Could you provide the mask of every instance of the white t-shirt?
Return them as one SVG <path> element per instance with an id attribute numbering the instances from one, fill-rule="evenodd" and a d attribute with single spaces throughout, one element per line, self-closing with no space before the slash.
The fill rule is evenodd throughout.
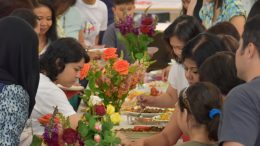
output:
<path id="1" fill-rule="evenodd" d="M 38 89 L 37 91 L 35 101 L 36 99 L 36 103 L 33 110 L 31 115 L 32 125 L 33 130 L 34 134 L 42 134 L 44 129 L 40 124 L 37 119 L 42 116 L 46 114 L 52 114 L 55 106 L 59 106 L 58 107 L 59 112 L 63 114 L 65 117 L 70 116 L 76 113 L 71 105 L 68 100 L 67 97 L 63 91 L 55 84 L 45 75 L 41 73 L 40 75 L 40 79 Z"/>
<path id="2" fill-rule="evenodd" d="M 172 61 L 172 66 L 169 72 L 168 79 L 168 81 L 173 88 L 177 90 L 179 96 L 180 91 L 185 88 L 189 86 L 188 82 L 185 76 L 185 71 L 182 65 L 183 64 L 180 64 L 175 61 L 173 63 Z"/>
<path id="3" fill-rule="evenodd" d="M 101 0 L 96 0 L 96 3 L 93 5 L 89 5 L 83 2 L 83 0 L 77 0 L 76 5 L 75 5 L 78 9 L 84 22 L 82 27 L 83 27 L 85 38 L 87 45 L 91 45 L 91 46 L 95 45 L 95 39 L 97 35 L 98 35 L 100 31 L 104 31 L 107 29 L 108 13 L 107 7 L 104 2 L 100 1 Z"/>

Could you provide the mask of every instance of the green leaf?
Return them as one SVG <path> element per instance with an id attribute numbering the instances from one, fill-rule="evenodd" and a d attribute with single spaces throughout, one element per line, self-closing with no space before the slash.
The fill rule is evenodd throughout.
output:
<path id="1" fill-rule="evenodd" d="M 102 73 L 103 72 L 100 71 L 96 72 L 95 77 L 96 78 L 97 78 L 101 77 Z"/>
<path id="2" fill-rule="evenodd" d="M 95 146 L 96 144 L 96 142 L 94 140 L 90 139 L 86 140 L 84 143 L 84 145 L 89 146 Z"/>
<path id="3" fill-rule="evenodd" d="M 33 139 L 31 145 L 29 146 L 41 146 L 42 144 L 43 139 L 42 141 L 42 139 L 35 135 L 33 135 Z"/>
<path id="4" fill-rule="evenodd" d="M 82 137 L 86 137 L 88 135 L 88 131 L 89 131 L 87 126 L 88 125 L 84 124 L 81 120 L 78 125 L 78 131 Z"/>
<path id="5" fill-rule="evenodd" d="M 103 84 L 103 89 L 106 90 L 109 88 L 109 85 L 106 83 Z"/>
<path id="6" fill-rule="evenodd" d="M 137 68 L 137 66 L 130 66 L 129 68 L 129 72 L 130 74 L 136 72 Z"/>
<path id="7" fill-rule="evenodd" d="M 92 77 L 89 81 L 89 88 L 92 90 L 96 89 L 95 88 L 95 81 Z"/>
<path id="8" fill-rule="evenodd" d="M 86 89 L 84 93 L 85 96 L 89 98 L 91 95 L 91 90 L 87 89 Z"/>
<path id="9" fill-rule="evenodd" d="M 112 142 L 116 144 L 120 144 L 121 143 L 121 139 L 117 137 L 115 137 L 114 141 Z"/>
<path id="10" fill-rule="evenodd" d="M 96 121 L 93 117 L 90 117 L 89 120 L 89 126 L 91 129 L 95 129 L 94 128 Z"/>
<path id="11" fill-rule="evenodd" d="M 139 60 L 141 60 L 143 57 L 143 53 L 138 53 L 134 56 Z"/>

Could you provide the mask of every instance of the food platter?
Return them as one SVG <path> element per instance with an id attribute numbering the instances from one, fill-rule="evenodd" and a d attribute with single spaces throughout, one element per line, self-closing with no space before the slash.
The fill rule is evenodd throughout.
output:
<path id="1" fill-rule="evenodd" d="M 163 113 L 143 113 L 137 112 L 125 111 L 122 113 L 129 116 L 138 117 L 153 117 L 161 114 Z"/>

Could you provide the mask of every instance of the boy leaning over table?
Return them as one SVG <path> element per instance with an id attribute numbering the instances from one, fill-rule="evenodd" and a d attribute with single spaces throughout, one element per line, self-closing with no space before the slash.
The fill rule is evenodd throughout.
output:
<path id="1" fill-rule="evenodd" d="M 115 27 L 115 23 L 111 23 L 113 24 L 110 24 L 104 34 L 102 42 L 106 47 L 112 47 L 117 48 L 117 54 L 120 54 L 123 50 L 124 55 L 124 59 L 128 60 L 128 54 L 126 48 L 124 44 L 118 40 L 117 35 L 117 34 L 119 31 L 119 29 Z M 112 8 L 114 15 L 116 21 L 122 20 L 125 16 L 125 15 L 130 16 L 130 17 L 134 15 L 135 5 L 134 6 L 135 0 L 113 0 L 114 4 L 113 8 Z"/>

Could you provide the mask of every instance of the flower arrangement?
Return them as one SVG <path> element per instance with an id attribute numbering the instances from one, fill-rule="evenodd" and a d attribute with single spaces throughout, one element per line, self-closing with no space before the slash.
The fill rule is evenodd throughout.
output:
<path id="1" fill-rule="evenodd" d="M 82 118 L 78 123 L 77 130 L 71 128 L 70 125 L 69 119 L 65 117 L 60 113 L 58 111 L 57 106 L 52 114 L 48 114 L 41 117 L 37 120 L 44 126 L 44 132 L 41 138 L 34 136 L 31 146 L 41 146 L 43 142 L 45 145 L 52 146 L 61 146 L 72 145 L 85 146 L 83 145 L 92 146 L 114 146 L 121 143 L 120 139 L 116 137 L 115 133 L 112 131 L 113 125 L 113 120 L 118 120 L 117 118 L 113 119 L 114 112 L 112 111 L 108 114 L 106 114 L 106 110 L 103 104 L 100 103 L 93 106 L 93 113 L 87 111 Z"/>
<path id="2" fill-rule="evenodd" d="M 115 22 L 116 26 L 120 31 L 117 35 L 120 41 L 124 43 L 126 45 L 127 51 L 130 56 L 131 62 L 133 62 L 137 60 L 142 60 L 142 59 L 147 61 L 149 60 L 149 56 L 147 54 L 147 48 L 149 44 L 153 41 L 153 37 L 155 33 L 155 29 L 157 24 L 157 17 L 154 18 L 152 15 L 147 13 L 149 6 L 145 11 L 141 18 L 141 22 L 135 22 L 132 16 L 126 16 L 121 20 Z"/>
<path id="3" fill-rule="evenodd" d="M 145 63 L 138 61 L 133 64 L 129 64 L 126 60 L 124 60 L 116 54 L 116 48 L 107 48 L 103 53 L 104 66 L 100 66 L 97 62 L 93 61 L 89 70 L 88 75 L 89 84 L 89 89 L 86 89 L 83 98 L 87 103 L 92 95 L 95 95 L 99 97 L 103 100 L 104 105 L 106 106 L 110 104 L 115 107 L 115 112 L 119 112 L 120 108 L 128 94 L 130 90 L 135 88 L 137 84 L 142 82 L 144 78 L 144 74 L 147 67 Z"/>
<path id="4" fill-rule="evenodd" d="M 38 120 L 45 128 L 42 138 L 34 137 L 32 146 L 40 146 L 42 142 L 49 146 L 69 145 L 106 146 L 115 146 L 121 142 L 112 129 L 114 125 L 120 123 L 121 119 L 119 111 L 130 90 L 135 88 L 138 83 L 142 83 L 145 71 L 148 66 L 144 62 L 138 61 L 131 65 L 116 54 L 116 48 L 108 48 L 103 53 L 102 57 L 104 62 L 100 65 L 97 61 L 93 61 L 89 64 L 85 64 L 81 73 L 82 78 L 87 75 L 89 88 L 86 89 L 82 98 L 88 105 L 88 108 L 79 122 L 76 130 L 71 128 L 68 118 L 64 117 L 60 112 L 59 114 L 57 106 L 52 114 L 48 114 L 41 117 Z"/>

